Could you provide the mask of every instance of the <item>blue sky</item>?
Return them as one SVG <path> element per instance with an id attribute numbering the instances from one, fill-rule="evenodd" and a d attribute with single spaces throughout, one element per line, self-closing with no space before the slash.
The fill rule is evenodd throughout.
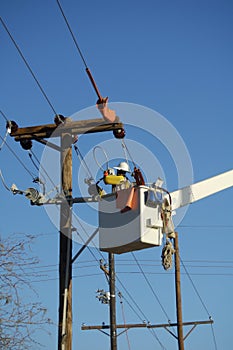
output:
<path id="1" fill-rule="evenodd" d="M 233 54 L 232 23 L 233 6 L 231 1 L 130 1 L 81 1 L 67 0 L 62 5 L 70 24 L 103 96 L 109 96 L 110 101 L 138 104 L 158 112 L 171 123 L 183 139 L 191 158 L 195 182 L 232 169 Z M 208 309 L 207 313 L 186 275 L 182 273 L 182 288 L 184 321 L 208 319 L 210 313 L 215 322 L 214 329 L 218 349 L 228 349 L 231 343 L 231 297 L 233 292 L 232 273 L 233 263 L 232 248 L 232 188 L 192 205 L 177 230 L 180 234 L 180 254 L 201 297 Z M 52 103 L 58 113 L 69 116 L 95 104 L 96 97 L 86 75 L 84 67 L 65 25 L 55 1 L 21 1 L 12 0 L 0 2 L 1 15 Z M 24 197 L 14 197 L 1 186 L 1 213 L 0 231 L 3 236 L 16 232 L 34 233 L 37 237 L 34 248 L 35 253 L 40 259 L 40 274 L 48 274 L 32 282 L 38 292 L 40 300 L 45 304 L 52 319 L 56 322 L 58 302 L 58 233 L 42 207 L 31 207 Z M 42 95 L 2 26 L 0 30 L 1 50 L 1 101 L 0 108 L 8 118 L 16 121 L 20 126 L 39 125 L 53 122 L 54 114 Z M 81 324 L 99 324 L 103 321 L 108 322 L 108 306 L 99 305 L 94 292 L 99 288 L 107 289 L 106 281 L 98 266 L 99 252 L 93 249 L 94 256 L 87 250 L 74 267 L 74 349 L 88 349 L 98 343 L 100 347 L 107 349 L 109 340 L 106 336 L 94 331 L 84 332 L 80 330 Z M 152 323 L 166 323 L 167 319 L 141 275 L 131 254 L 116 256 L 116 267 L 120 281 Z M 136 255 L 172 321 L 175 321 L 174 272 L 165 272 L 160 265 L 161 248 L 156 248 L 145 251 L 137 252 Z M 166 175 L 168 188 L 171 192 L 177 188 L 177 173 L 173 162 L 159 142 L 151 143 L 140 130 L 129 128 L 127 137 L 146 145 L 155 155 Z M 0 167 L 8 184 L 15 182 L 21 188 L 32 187 L 32 180 L 5 145 L 0 153 Z M 215 349 L 210 326 L 199 326 L 186 341 L 186 349 L 204 348 L 208 350 Z M 130 330 L 129 337 L 132 349 L 136 350 L 146 346 L 147 350 L 161 347 L 147 330 Z M 8 138 L 8 143 L 31 171 L 36 172 L 27 155 L 14 141 Z M 176 349 L 176 342 L 166 331 L 160 330 L 155 333 L 167 349 Z M 47 349 L 56 348 L 56 328 L 51 336 L 37 333 Z M 90 139 L 81 138 L 80 145 L 85 152 L 103 140 L 97 135 Z M 126 322 L 137 323 L 141 321 L 128 305 L 124 303 Z M 119 336 L 119 349 L 127 349 L 126 337 Z M 34 144 L 34 150 L 39 158 L 43 151 L 43 146 Z M 1 136 L 5 133 L 5 121 L 0 118 Z M 122 323 L 121 307 L 118 299 L 118 322 Z M 118 281 L 117 286 L 127 299 L 126 292 Z M 75 158 L 75 177 L 78 170 L 78 162 Z M 74 247 L 74 253 L 81 247 L 77 244 Z M 140 165 L 143 159 L 136 159 Z M 123 155 L 119 149 L 119 159 Z"/>

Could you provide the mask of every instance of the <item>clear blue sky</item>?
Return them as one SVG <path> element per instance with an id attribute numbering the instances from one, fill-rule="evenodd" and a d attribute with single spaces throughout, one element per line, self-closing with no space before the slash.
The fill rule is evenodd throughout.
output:
<path id="1" fill-rule="evenodd" d="M 232 21 L 233 5 L 231 1 L 190 1 L 151 1 L 87 1 L 62 0 L 62 6 L 85 57 L 103 95 L 108 96 L 111 102 L 126 102 L 142 105 L 158 112 L 170 122 L 182 137 L 192 160 L 195 182 L 232 169 L 233 57 Z M 218 349 L 228 349 L 232 343 L 232 296 L 233 292 L 232 217 L 233 212 L 232 199 L 233 190 L 229 189 L 192 205 L 177 230 L 180 234 L 180 254 L 207 309 L 207 313 L 183 270 L 182 285 L 184 321 L 208 319 L 208 312 L 215 321 L 214 328 Z M 58 113 L 68 116 L 95 104 L 96 97 L 85 73 L 85 69 L 68 32 L 55 0 L 45 1 L 12 0 L 0 2 L 1 15 L 52 103 Z M 24 197 L 14 197 L 1 186 L 1 212 L 0 233 L 5 236 L 15 232 L 34 233 L 37 237 L 34 250 L 40 261 L 39 276 L 32 282 L 52 319 L 56 322 L 58 303 L 58 233 L 42 207 L 31 207 Z M 1 61 L 0 69 L 1 83 L 0 108 L 8 118 L 16 121 L 21 126 L 35 125 L 53 122 L 54 114 L 42 95 L 8 36 L 1 25 L 0 29 Z M 84 252 L 74 267 L 73 298 L 74 322 L 74 349 L 86 350 L 98 344 L 98 348 L 109 349 L 109 338 L 96 331 L 85 332 L 80 330 L 82 322 L 94 324 L 108 323 L 108 307 L 98 303 L 94 292 L 99 288 L 107 289 L 106 281 L 98 266 L 99 252 L 93 249 L 97 262 L 89 251 Z M 116 267 L 119 279 L 151 323 L 166 323 L 167 319 L 138 269 L 130 254 L 117 256 Z M 135 253 L 171 320 L 175 322 L 174 272 L 165 272 L 160 265 L 161 248 L 156 248 Z M 0 167 L 8 184 L 15 182 L 22 189 L 32 186 L 31 178 L 5 146 L 0 153 Z M 215 349 L 210 326 L 199 326 L 186 341 L 186 349 Z M 150 147 L 166 173 L 168 190 L 176 190 L 177 176 L 174 165 L 161 147 L 156 144 Z M 128 333 L 132 350 L 161 348 L 155 338 L 146 330 L 132 330 Z M 177 349 L 176 341 L 164 330 L 157 330 L 156 334 L 167 349 Z M 55 327 L 50 337 L 43 332 L 36 334 L 48 349 L 55 349 L 57 336 Z M 13 140 L 8 139 L 9 143 L 29 169 L 36 172 L 27 155 Z M 128 305 L 124 303 L 126 322 L 137 323 L 142 321 Z M 139 130 L 130 134 L 131 138 L 143 144 L 145 140 Z M 120 350 L 128 349 L 125 334 L 118 338 Z M 35 144 L 33 149 L 39 158 L 42 154 L 43 146 Z M 121 308 L 118 298 L 117 303 L 118 322 L 123 323 Z M 133 306 L 132 302 L 118 281 L 117 287 Z M 5 122 L 0 118 L 1 136 L 5 133 Z M 91 147 L 82 139 L 82 149 L 87 150 Z M 81 247 L 77 244 L 74 247 L 74 253 Z M 136 159 L 140 165 L 143 159 Z M 91 142 L 99 142 L 98 137 Z M 119 149 L 119 158 L 123 155 Z"/>

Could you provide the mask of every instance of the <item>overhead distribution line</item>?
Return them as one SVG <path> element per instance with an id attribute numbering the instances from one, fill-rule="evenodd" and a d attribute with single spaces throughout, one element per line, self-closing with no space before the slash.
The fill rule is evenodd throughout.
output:
<path id="1" fill-rule="evenodd" d="M 137 259 L 134 253 L 132 251 L 131 253 L 136 263 L 145 279 L 148 285 L 156 299 L 160 306 L 163 312 L 167 318 L 167 319 L 169 323 L 170 319 L 166 311 L 160 301 L 159 298 L 154 290 L 154 289 L 151 284 L 142 268 Z"/>
<path id="2" fill-rule="evenodd" d="M 2 111 L 1 109 L 0 112 L 0 113 L 5 120 L 7 123 L 8 121 L 8 120 L 6 116 Z"/>
<path id="3" fill-rule="evenodd" d="M 42 171 L 44 172 L 45 176 L 41 174 L 41 177 L 42 175 L 44 179 L 45 177 L 46 175 L 52 185 L 54 186 L 54 191 L 55 189 L 58 194 L 58 185 L 55 184 L 55 183 L 44 167 L 42 165 L 40 161 L 33 150 L 31 148 L 29 152 L 29 157 L 34 165 L 38 171 L 38 172 L 42 173 Z M 35 158 L 38 164 L 38 166 L 35 162 L 32 157 L 33 156 Z"/>
<path id="4" fill-rule="evenodd" d="M 36 175 L 32 173 L 26 166 L 22 161 L 20 158 L 13 149 L 9 146 L 7 142 L 5 140 L 5 144 L 7 147 L 18 161 L 28 173 L 32 178 L 34 180 L 35 176 Z M 3 142 L 4 140 L 0 134 L 0 138 Z"/>
<path id="5" fill-rule="evenodd" d="M 61 1 L 57 0 L 57 3 L 61 13 L 64 19 L 68 29 L 72 37 L 74 43 L 77 49 L 82 60 L 85 67 L 86 68 L 88 68 L 86 61 L 79 46 L 72 30 L 70 25 L 69 24 L 68 20 L 64 12 L 60 2 Z"/>
<path id="6" fill-rule="evenodd" d="M 126 326 L 126 320 L 125 316 L 124 307 L 122 299 L 121 293 L 118 293 L 119 298 L 120 296 L 120 301 L 122 313 L 122 316 L 125 327 L 126 336 L 128 347 L 129 350 L 131 350 L 130 342 L 128 334 L 128 330 Z"/>
<path id="7" fill-rule="evenodd" d="M 97 86 L 89 68 L 82 52 L 73 32 L 66 16 L 59 0 L 57 0 L 57 3 L 61 13 L 64 19 L 68 29 L 70 33 L 77 50 L 85 67 L 86 72 L 96 93 L 98 97 L 98 99 L 97 103 L 99 104 L 106 103 L 108 99 L 107 97 L 105 98 L 103 98 Z"/>
<path id="8" fill-rule="evenodd" d="M 35 178 L 37 178 L 35 174 L 27 168 L 20 158 L 16 153 L 9 145 L 6 141 L 6 139 L 3 139 L 1 135 L 0 136 L 0 137 L 4 143 L 8 148 L 14 156 L 23 167 L 29 174 L 32 178 L 35 183 Z M 37 170 L 37 171 L 41 170 L 39 168 L 32 158 L 32 154 L 33 155 L 37 162 L 41 167 L 44 172 L 56 189 L 57 187 L 45 169 L 42 167 L 38 158 L 32 150 L 30 150 L 29 155 L 30 159 Z M 0 112 L 0 113 L 4 119 L 8 122 L 8 119 L 5 114 L 1 111 Z"/>
<path id="9" fill-rule="evenodd" d="M 181 258 L 180 259 L 181 263 L 186 273 L 186 274 L 190 281 L 193 287 L 193 288 L 197 295 L 200 301 L 208 316 L 211 321 L 212 318 L 207 308 L 207 307 L 204 302 L 193 281 Z M 215 350 L 217 350 L 217 344 L 215 335 L 213 326 L 211 323 L 211 328 Z"/>
<path id="10" fill-rule="evenodd" d="M 120 283 L 121 286 L 124 290 L 130 299 L 136 307 L 142 316 L 142 318 L 136 310 L 125 297 L 121 294 L 122 296 L 122 298 L 124 298 L 126 302 L 132 310 L 143 323 L 145 319 L 148 324 L 149 324 L 150 321 L 149 320 L 143 311 L 139 306 L 138 304 L 121 281 L 117 275 L 116 274 L 116 279 L 118 283 Z M 160 341 L 154 329 L 148 328 L 149 331 L 155 339 L 160 345 L 162 349 L 166 349 Z M 118 287 L 117 290 L 119 291 Z"/>
<path id="11" fill-rule="evenodd" d="M 7 33 L 11 40 L 18 52 L 25 64 L 32 76 L 40 90 L 47 102 L 51 108 L 54 114 L 57 115 L 56 111 L 53 105 L 49 99 L 46 93 L 42 87 L 42 86 L 34 73 L 28 62 L 22 52 L 22 51 L 19 46 L 16 42 L 9 30 L 2 18 L 0 16 L 0 20 L 2 24 L 2 25 Z"/>

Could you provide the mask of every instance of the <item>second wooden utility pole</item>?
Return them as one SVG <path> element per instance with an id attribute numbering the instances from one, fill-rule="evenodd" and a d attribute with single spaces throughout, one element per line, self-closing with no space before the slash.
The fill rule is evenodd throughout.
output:
<path id="1" fill-rule="evenodd" d="M 175 252 L 175 279 L 176 299 L 177 320 L 177 326 L 178 342 L 178 346 L 179 350 L 184 350 L 184 343 L 183 330 L 182 309 L 181 289 L 180 270 L 180 262 L 179 249 L 178 238 L 178 234 L 179 233 L 175 232 L 174 244 Z"/>
<path id="2" fill-rule="evenodd" d="M 114 255 L 113 253 L 109 253 L 109 281 L 110 301 L 110 305 L 109 303 L 110 311 L 110 332 L 111 346 L 111 350 L 117 350 L 117 337 L 116 318 L 116 304 L 115 285 L 115 262 Z"/>

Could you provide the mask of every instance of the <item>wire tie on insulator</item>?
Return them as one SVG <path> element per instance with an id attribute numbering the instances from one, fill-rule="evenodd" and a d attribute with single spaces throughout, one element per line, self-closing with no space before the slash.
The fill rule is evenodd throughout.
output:
<path id="1" fill-rule="evenodd" d="M 54 118 L 54 122 L 58 127 L 60 124 L 64 124 L 65 123 L 65 119 L 66 119 L 63 115 L 57 114 L 56 114 Z"/>
<path id="2" fill-rule="evenodd" d="M 11 132 L 16 132 L 18 130 L 18 126 L 16 122 L 14 121 L 8 120 L 6 124 L 6 128 L 9 134 L 13 133 Z"/>

